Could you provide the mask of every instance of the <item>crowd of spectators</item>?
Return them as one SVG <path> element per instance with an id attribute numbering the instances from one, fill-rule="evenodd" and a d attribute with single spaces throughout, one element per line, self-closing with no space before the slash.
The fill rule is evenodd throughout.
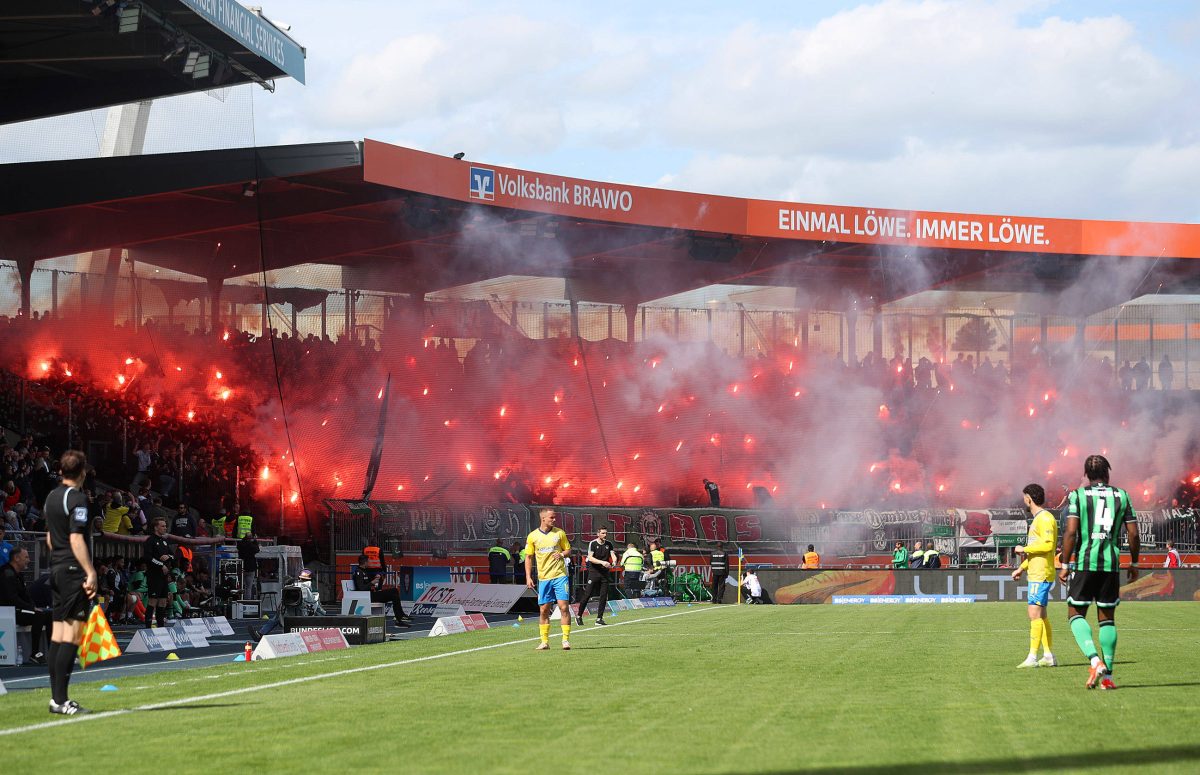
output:
<path id="1" fill-rule="evenodd" d="M 364 432 L 347 441 L 323 429 L 327 423 L 370 416 L 384 379 L 416 409 L 405 421 L 405 444 L 389 446 L 387 470 L 413 474 L 386 484 L 388 491 L 426 500 L 455 497 L 516 502 L 582 503 L 622 496 L 635 502 L 681 504 L 681 486 L 712 472 L 710 460 L 693 453 L 638 461 L 642 446 L 718 448 L 730 505 L 748 505 L 776 491 L 776 463 L 793 455 L 795 434 L 812 424 L 841 422 L 829 410 L 839 400 L 852 418 L 868 402 L 879 423 L 855 436 L 865 461 L 888 459 L 887 469 L 913 472 L 902 488 L 907 499 L 936 495 L 935 478 L 948 464 L 935 458 L 946 427 L 984 427 L 984 418 L 1049 411 L 1050 396 L 1069 391 L 1115 395 L 1149 390 L 1154 381 L 1148 361 L 1122 364 L 1060 351 L 1021 351 L 1015 364 L 990 351 L 913 359 L 901 352 L 888 359 L 874 352 L 849 363 L 840 355 L 780 344 L 770 351 L 737 358 L 708 342 L 679 342 L 657 337 L 631 344 L 613 339 L 585 343 L 564 333 L 537 340 L 503 328 L 477 340 L 425 335 L 389 335 L 385 344 L 366 336 L 295 336 L 273 330 L 264 338 L 233 329 L 205 333 L 155 321 L 106 329 L 103 343 L 70 344 L 70 323 L 58 319 L 0 320 L 0 422 L 16 424 L 18 383 L 25 381 L 24 421 L 57 444 L 99 441 L 126 452 L 129 470 L 102 470 L 140 496 L 146 484 L 169 506 L 183 498 L 207 518 L 229 510 L 233 495 L 249 500 L 235 479 L 254 479 L 267 459 L 286 459 L 290 444 L 306 457 L 306 498 L 347 497 L 340 472 L 365 468 Z M 895 481 L 882 480 L 882 487 L 855 490 L 870 500 L 896 501 Z M 613 458 L 623 458 L 633 484 L 606 482 Z M 1157 368 L 1160 387 L 1174 389 L 1173 364 L 1165 356 Z M 281 400 L 293 417 L 286 441 L 277 414 Z M 880 395 L 861 400 L 853 387 L 877 389 Z M 137 530 L 114 516 L 116 529 Z M 485 460 L 477 477 L 472 461 Z"/>

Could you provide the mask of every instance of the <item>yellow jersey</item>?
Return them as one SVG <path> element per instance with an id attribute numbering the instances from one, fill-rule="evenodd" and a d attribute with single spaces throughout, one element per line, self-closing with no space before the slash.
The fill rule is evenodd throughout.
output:
<path id="1" fill-rule="evenodd" d="M 1054 557 L 1057 545 L 1058 526 L 1054 516 L 1049 512 L 1043 509 L 1035 514 L 1029 528 L 1025 550 L 1025 558 L 1020 567 L 1028 572 L 1028 581 L 1033 582 L 1046 582 L 1053 581 L 1055 577 Z"/>
<path id="2" fill-rule="evenodd" d="M 534 555 L 537 566 L 537 575 L 540 582 L 566 575 L 565 565 L 561 556 L 553 558 L 552 554 L 556 552 L 566 553 L 571 549 L 565 533 L 562 529 L 556 527 L 547 532 L 543 532 L 540 528 L 533 531 L 527 536 L 526 552 Z"/>

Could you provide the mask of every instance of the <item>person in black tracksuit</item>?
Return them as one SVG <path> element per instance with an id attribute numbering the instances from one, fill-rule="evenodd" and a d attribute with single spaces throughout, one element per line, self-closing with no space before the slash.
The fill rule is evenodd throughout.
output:
<path id="1" fill-rule="evenodd" d="M 598 593 L 598 610 L 595 625 L 606 625 L 603 618 L 608 598 L 608 590 L 612 575 L 612 571 L 618 562 L 614 546 L 607 539 L 607 528 L 600 528 L 597 532 L 597 538 L 589 543 L 586 559 L 588 585 L 582 596 L 576 616 L 576 623 L 582 627 L 584 614 L 591 598 Z"/>
<path id="2" fill-rule="evenodd" d="M 143 554 L 147 568 L 146 573 L 147 593 L 145 623 L 146 628 L 152 628 L 157 620 L 157 627 L 165 627 L 170 595 L 168 589 L 170 565 L 173 560 L 173 554 L 168 543 L 164 537 L 167 532 L 167 521 L 159 516 L 153 520 L 150 526 L 151 532 L 144 544 Z"/>
<path id="3" fill-rule="evenodd" d="M 714 603 L 722 603 L 729 569 L 728 556 L 723 545 L 719 545 L 710 555 L 710 568 L 712 579 L 712 594 Z"/>
<path id="4" fill-rule="evenodd" d="M 366 591 L 370 593 L 372 603 L 392 603 L 394 619 L 397 626 L 404 627 L 411 627 L 411 619 L 403 611 L 399 590 L 392 586 L 383 586 L 384 575 L 382 569 L 364 567 L 369 558 L 365 554 L 359 556 L 358 563 L 352 575 L 353 585 L 356 591 Z"/>

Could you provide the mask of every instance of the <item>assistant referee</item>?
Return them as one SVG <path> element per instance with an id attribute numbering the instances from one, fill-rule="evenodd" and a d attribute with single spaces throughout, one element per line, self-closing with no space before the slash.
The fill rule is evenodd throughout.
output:
<path id="1" fill-rule="evenodd" d="M 91 712 L 68 698 L 68 688 L 90 606 L 89 601 L 97 595 L 97 573 L 91 561 L 89 544 L 90 532 L 88 500 L 81 488 L 86 476 L 86 457 L 82 451 L 68 450 L 60 458 L 62 484 L 48 494 L 43 510 L 47 526 L 47 545 L 51 553 L 52 632 L 48 655 L 48 666 L 52 695 L 49 705 L 50 714 L 77 715 Z"/>

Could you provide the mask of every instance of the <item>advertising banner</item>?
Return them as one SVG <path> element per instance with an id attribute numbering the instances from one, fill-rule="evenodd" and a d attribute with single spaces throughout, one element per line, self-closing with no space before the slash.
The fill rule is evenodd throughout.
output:
<path id="1" fill-rule="evenodd" d="M 264 636 L 252 653 L 252 661 L 300 655 L 330 650 L 341 650 L 349 647 L 345 637 L 339 629 L 327 628 L 323 629 L 303 632 L 274 633 Z"/>
<path id="2" fill-rule="evenodd" d="M 386 625 L 384 616 L 319 616 L 315 617 L 292 617 L 287 619 L 285 632 L 311 632 L 337 628 L 344 636 L 347 642 L 352 645 L 379 643 L 386 641 Z"/>
<path id="3" fill-rule="evenodd" d="M 492 613 L 497 614 L 507 613 L 526 590 L 524 586 L 513 585 L 471 584 L 431 584 L 413 606 L 415 607 L 423 604 L 460 606 L 469 612 Z"/>
<path id="4" fill-rule="evenodd" d="M 442 617 L 437 620 L 429 633 L 429 637 L 434 637 L 453 634 L 457 634 L 484 629 L 489 629 L 489 624 L 481 613 L 461 616 Z"/>
<path id="5" fill-rule="evenodd" d="M 908 596 L 968 596 L 978 602 L 1022 602 L 1027 600 L 1028 584 L 1024 579 L 1014 582 L 1009 569 L 908 570 L 845 570 L 811 571 L 780 569 L 767 569 L 758 572 L 760 582 L 777 604 L 829 604 L 837 597 Z M 1191 569 L 1153 570 L 1144 569 L 1136 582 L 1127 582 L 1123 571 L 1120 595 L 1123 602 L 1144 601 L 1200 601 L 1200 570 Z M 1051 600 L 1066 600 L 1066 585 L 1056 583 L 1051 593 Z"/>
<path id="6" fill-rule="evenodd" d="M 9 606 L 0 607 L 0 665 L 16 666 L 18 664 L 16 634 L 15 607 Z"/>
<path id="7" fill-rule="evenodd" d="M 187 630 L 180 628 L 158 628 L 153 630 L 141 629 L 137 630 L 130 642 L 123 650 L 126 653 L 168 652 L 188 648 L 205 648 L 210 645 L 201 631 L 195 629 Z"/>

